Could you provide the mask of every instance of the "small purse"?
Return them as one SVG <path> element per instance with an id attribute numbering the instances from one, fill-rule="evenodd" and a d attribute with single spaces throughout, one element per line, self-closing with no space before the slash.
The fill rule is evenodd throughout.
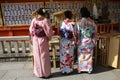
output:
<path id="1" fill-rule="evenodd" d="M 38 37 L 42 37 L 46 36 L 46 35 L 42 27 L 37 24 L 36 25 L 34 28 L 34 34 Z"/>

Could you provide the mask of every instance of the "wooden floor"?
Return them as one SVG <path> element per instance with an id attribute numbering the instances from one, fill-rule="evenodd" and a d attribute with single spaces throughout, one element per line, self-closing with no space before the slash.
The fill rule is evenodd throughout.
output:
<path id="1" fill-rule="evenodd" d="M 77 71 L 77 65 L 74 65 L 74 69 L 75 68 L 73 73 L 69 75 L 62 75 L 60 71 L 59 67 L 55 68 L 52 68 L 52 72 L 53 76 L 50 78 L 46 80 L 120 80 L 120 71 L 119 69 L 115 69 L 110 67 L 98 66 L 95 67 L 92 73 L 92 74 L 85 73 L 85 72 L 78 74 Z M 0 62 L 0 80 L 43 80 L 45 79 L 38 78 L 33 75 L 33 71 L 32 62 L 30 61 L 24 61 L 18 62 L 15 61 L 11 62 Z"/>

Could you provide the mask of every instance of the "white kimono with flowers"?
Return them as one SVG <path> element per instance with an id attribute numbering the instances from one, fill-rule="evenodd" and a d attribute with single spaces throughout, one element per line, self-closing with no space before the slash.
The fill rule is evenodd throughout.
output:
<path id="1" fill-rule="evenodd" d="M 73 71 L 73 66 L 74 58 L 74 54 L 75 40 L 75 26 L 71 20 L 67 19 L 63 21 L 61 27 L 60 28 L 61 32 L 62 30 L 66 30 L 72 33 L 73 37 L 69 39 L 64 37 L 62 37 L 66 34 L 64 32 L 63 35 L 61 35 L 60 42 L 60 68 L 62 73 L 69 73 Z"/>

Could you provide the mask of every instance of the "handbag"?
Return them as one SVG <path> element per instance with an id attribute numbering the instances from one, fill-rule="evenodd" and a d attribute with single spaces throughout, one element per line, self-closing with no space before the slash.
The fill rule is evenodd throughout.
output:
<path id="1" fill-rule="evenodd" d="M 46 35 L 42 27 L 37 24 L 36 25 L 34 28 L 34 34 L 38 37 L 42 37 L 46 36 Z"/>

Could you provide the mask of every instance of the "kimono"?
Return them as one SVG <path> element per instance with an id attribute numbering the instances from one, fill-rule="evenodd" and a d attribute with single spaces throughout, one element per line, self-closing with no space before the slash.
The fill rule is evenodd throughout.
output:
<path id="1" fill-rule="evenodd" d="M 79 21 L 78 22 L 78 44 L 77 42 L 78 46 L 77 44 L 78 48 L 78 72 L 80 73 L 82 71 L 88 71 L 86 72 L 91 73 L 93 69 L 92 64 L 92 59 L 94 46 L 95 44 L 96 34 L 97 30 L 96 32 L 96 26 L 94 22 L 94 21 L 89 18 L 83 18 Z"/>
<path id="2" fill-rule="evenodd" d="M 48 41 L 51 39 L 52 35 L 52 31 L 51 26 L 47 19 L 46 18 L 42 19 L 41 18 L 37 19 L 35 17 L 32 21 L 30 26 L 29 29 L 31 36 L 32 39 L 30 40 L 32 40 L 33 48 L 34 64 L 34 72 L 35 76 L 40 77 L 46 77 L 50 76 L 51 72 L 50 56 L 49 50 L 49 46 Z M 46 36 L 39 37 L 34 34 L 34 28 L 36 25 L 36 24 L 42 27 L 46 35 Z"/>
<path id="3" fill-rule="evenodd" d="M 74 52 L 75 38 L 75 25 L 71 20 L 67 19 L 63 21 L 60 27 L 60 69 L 63 74 L 65 73 L 68 74 L 72 72 L 73 70 L 74 56 Z"/>

